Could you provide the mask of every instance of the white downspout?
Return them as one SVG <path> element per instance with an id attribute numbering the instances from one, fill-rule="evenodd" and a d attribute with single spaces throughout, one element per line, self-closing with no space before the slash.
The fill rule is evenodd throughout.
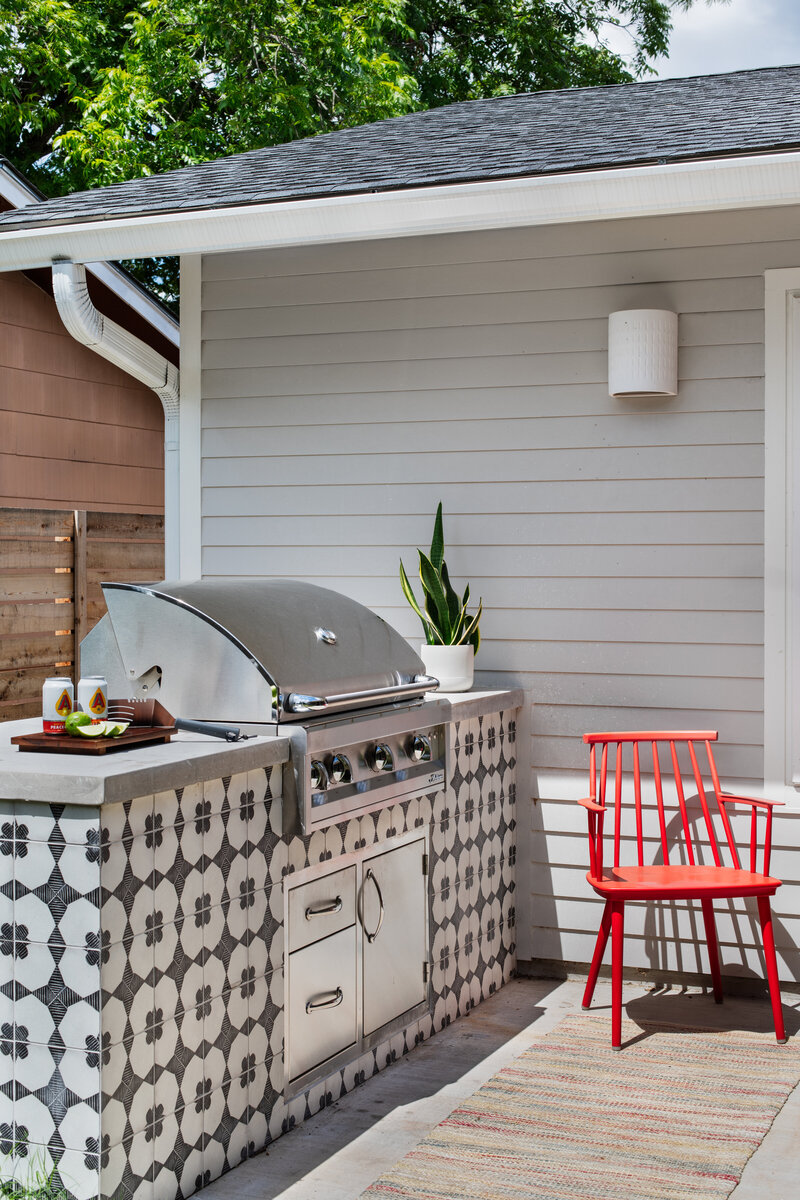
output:
<path id="1" fill-rule="evenodd" d="M 179 503 L 180 373 L 175 366 L 145 343 L 99 312 L 93 304 L 88 292 L 85 266 L 62 259 L 57 259 L 52 262 L 53 293 L 60 316 L 69 333 L 78 341 L 113 363 L 156 392 L 163 404 L 165 420 L 164 443 L 165 575 L 166 579 L 178 579 L 180 574 L 179 539 L 180 520 Z"/>

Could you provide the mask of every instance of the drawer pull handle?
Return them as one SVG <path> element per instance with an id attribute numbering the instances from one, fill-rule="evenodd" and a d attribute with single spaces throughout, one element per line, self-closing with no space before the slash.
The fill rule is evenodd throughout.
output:
<path id="1" fill-rule="evenodd" d="M 371 868 L 366 871 L 366 881 L 371 880 L 376 890 L 379 903 L 379 916 L 377 925 L 373 933 L 366 933 L 368 943 L 372 944 L 376 939 L 381 929 L 384 918 L 384 904 L 381 891 L 376 877 Z"/>
<path id="2" fill-rule="evenodd" d="M 315 1010 L 335 1008 L 343 1002 L 343 993 L 341 988 L 337 987 L 336 991 L 329 994 L 324 998 L 316 1001 L 307 1001 L 305 1008 L 307 1015 Z"/>
<path id="3" fill-rule="evenodd" d="M 334 900 L 322 903 L 315 906 L 310 906 L 305 909 L 305 919 L 310 920 L 316 916 L 327 915 L 337 913 L 341 911 L 343 906 L 342 898 L 338 895 Z"/>

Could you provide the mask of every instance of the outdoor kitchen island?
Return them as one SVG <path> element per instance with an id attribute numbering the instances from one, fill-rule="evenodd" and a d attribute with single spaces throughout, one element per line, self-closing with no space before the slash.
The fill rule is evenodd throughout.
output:
<path id="1" fill-rule="evenodd" d="M 445 708 L 445 786 L 307 833 L 287 833 L 289 736 L 265 736 L 232 745 L 184 732 L 167 744 L 99 757 L 20 753 L 7 738 L 39 727 L 35 720 L 3 726 L 0 761 L 0 1147 L 5 1155 L 1 1179 L 54 1170 L 77 1199 L 188 1196 L 387 1065 L 501 986 L 515 965 L 516 721 L 523 693 L 507 690 L 437 698 L 438 712 Z M 416 860 L 425 962 L 415 961 L 415 986 L 391 978 L 393 951 L 415 922 L 392 910 L 391 890 Z M 307 1050 L 291 1023 L 316 1018 L 335 1017 L 330 1052 Z M 368 995 L 369 957 L 373 943 L 387 978 L 377 1010 Z M 324 978 L 326 949 L 347 966 L 347 985 Z M 319 994 L 297 1003 L 308 962 Z M 400 1009 L 384 1021 L 393 995 Z"/>

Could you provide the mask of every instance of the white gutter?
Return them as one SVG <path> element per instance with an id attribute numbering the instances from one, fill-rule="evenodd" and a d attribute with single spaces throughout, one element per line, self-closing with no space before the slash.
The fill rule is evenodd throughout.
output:
<path id="1" fill-rule="evenodd" d="M 0 271 L 48 266 L 55 257 L 79 261 L 216 252 L 255 248 L 316 244 L 496 228 L 788 205 L 800 202 L 800 152 L 780 153 L 686 163 L 602 170 L 493 182 L 481 182 L 365 194 L 103 219 L 3 232 L 0 225 Z"/>
<path id="2" fill-rule="evenodd" d="M 177 368 L 156 351 L 102 314 L 95 308 L 88 293 L 85 268 L 82 264 L 58 259 L 52 262 L 53 294 L 63 323 L 73 337 L 156 392 L 162 402 L 165 418 L 165 576 L 173 579 L 179 577 L 179 446 L 180 376 Z"/>
<path id="3" fill-rule="evenodd" d="M 157 331 L 178 348 L 180 342 L 180 329 L 178 321 L 150 296 L 119 269 L 110 262 L 85 262 L 86 270 L 122 299 L 127 306 L 138 313 Z"/>

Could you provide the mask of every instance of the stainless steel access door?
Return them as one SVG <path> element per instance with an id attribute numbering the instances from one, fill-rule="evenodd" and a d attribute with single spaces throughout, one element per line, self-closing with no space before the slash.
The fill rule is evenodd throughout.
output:
<path id="1" fill-rule="evenodd" d="M 427 902 L 427 880 L 423 873 L 426 847 L 425 837 L 363 859 L 359 910 L 363 928 L 363 1035 L 367 1036 L 402 1013 L 427 999 L 426 967 L 428 958 L 426 918 Z"/>

